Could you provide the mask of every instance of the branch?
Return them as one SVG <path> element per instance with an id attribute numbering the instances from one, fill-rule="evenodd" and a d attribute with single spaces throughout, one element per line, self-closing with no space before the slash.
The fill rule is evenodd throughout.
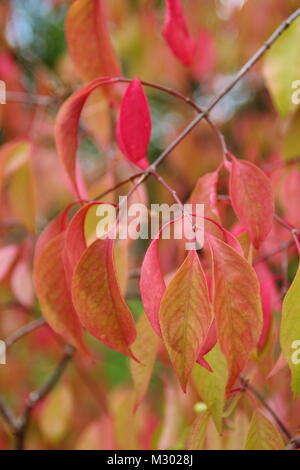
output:
<path id="1" fill-rule="evenodd" d="M 276 422 L 278 426 L 286 437 L 289 442 L 293 440 L 293 436 L 280 419 L 275 412 L 269 405 L 266 401 L 264 397 L 255 389 L 243 375 L 240 375 L 239 378 L 243 387 L 243 389 L 248 390 L 261 402 L 264 407 L 272 416 Z"/>
<path id="2" fill-rule="evenodd" d="M 66 345 L 64 354 L 52 373 L 42 387 L 36 391 L 30 393 L 27 402 L 25 409 L 23 413 L 19 419 L 19 421 L 14 431 L 16 442 L 16 449 L 21 451 L 24 447 L 24 443 L 32 412 L 39 402 L 45 398 L 52 390 L 59 381 L 67 366 L 74 353 L 74 348 L 70 345 Z"/>
<path id="3" fill-rule="evenodd" d="M 32 321 L 32 322 L 21 327 L 21 328 L 17 330 L 10 336 L 5 340 L 6 348 L 8 348 L 18 340 L 24 336 L 25 335 L 45 324 L 45 320 L 41 317 L 36 320 Z"/>
<path id="4" fill-rule="evenodd" d="M 300 8 L 293 13 L 283 22 L 278 27 L 267 40 L 250 59 L 239 71 L 234 78 L 229 84 L 211 103 L 207 108 L 199 113 L 185 128 L 177 137 L 161 154 L 143 173 L 127 195 L 128 199 L 142 183 L 147 180 L 150 174 L 156 171 L 158 167 L 165 159 L 194 128 L 203 118 L 207 118 L 211 110 L 219 103 L 252 68 L 271 47 L 282 34 L 300 15 Z M 182 95 L 181 98 L 191 105 L 196 109 L 200 111 L 200 107 L 195 108 L 195 103 L 192 104 L 190 100 Z M 180 97 L 179 93 L 175 92 L 172 90 L 170 94 Z M 111 83 L 119 81 L 121 79 L 112 79 Z M 154 86 L 159 89 L 164 89 L 160 86 Z M 223 140 L 223 148 L 227 148 Z M 220 132 L 218 136 L 223 136 Z M 168 91 L 167 87 L 164 91 Z"/>

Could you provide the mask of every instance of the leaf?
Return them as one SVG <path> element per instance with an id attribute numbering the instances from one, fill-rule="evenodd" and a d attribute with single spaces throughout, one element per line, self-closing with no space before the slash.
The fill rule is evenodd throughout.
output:
<path id="1" fill-rule="evenodd" d="M 117 125 L 117 141 L 121 150 L 130 162 L 133 163 L 143 170 L 147 168 L 149 164 L 147 157 L 148 146 L 151 133 L 151 117 L 148 102 L 141 83 L 138 78 L 134 78 L 128 86 L 124 95 L 121 103 Z"/>
<path id="2" fill-rule="evenodd" d="M 11 270 L 17 260 L 19 253 L 19 249 L 18 245 L 12 244 L 8 245 L 0 248 L 0 255 L 1 259 L 0 270 L 0 281 L 2 281 L 7 275 Z"/>
<path id="3" fill-rule="evenodd" d="M 38 421 L 39 427 L 43 435 L 50 444 L 59 444 L 65 437 L 71 428 L 75 406 L 73 395 L 71 390 L 66 384 L 59 384 L 46 399 L 38 417 Z"/>
<path id="4" fill-rule="evenodd" d="M 57 151 L 72 190 L 75 195 L 81 199 L 86 199 L 86 191 L 84 187 L 78 163 L 76 160 L 76 156 L 78 145 L 78 133 L 79 121 L 83 106 L 91 93 L 101 85 L 106 85 L 112 82 L 107 78 L 99 78 L 89 83 L 71 95 L 63 104 L 60 109 L 55 122 L 55 136 Z"/>
<path id="5" fill-rule="evenodd" d="M 44 317 L 54 331 L 61 336 L 68 342 L 85 354 L 88 354 L 84 345 L 83 340 L 82 329 L 72 303 L 70 292 L 66 281 L 63 261 L 62 257 L 65 238 L 65 233 L 63 232 L 54 237 L 42 250 L 38 256 L 35 256 L 34 271 L 33 275 L 36 292 L 41 308 Z"/>
<path id="6" fill-rule="evenodd" d="M 108 30 L 108 25 L 105 8 L 105 2 L 102 0 L 76 0 L 70 7 L 67 14 L 65 25 L 65 29 L 68 48 L 71 57 L 81 78 L 85 81 L 89 81 L 101 76 L 106 76 L 117 77 L 121 75 L 120 66 L 112 46 Z"/>
<path id="7" fill-rule="evenodd" d="M 251 265 L 231 247 L 220 240 L 211 236 L 210 241 L 213 259 L 213 301 L 217 330 L 217 334 L 220 347 L 227 361 L 229 373 L 227 388 L 230 389 L 237 377 L 244 367 L 248 359 L 250 354 L 257 344 L 262 330 L 262 311 L 260 299 L 259 283 L 255 272 Z"/>
<path id="8" fill-rule="evenodd" d="M 187 450 L 203 450 L 204 448 L 205 439 L 209 418 L 210 416 L 208 412 L 203 412 L 198 416 L 197 416 L 192 424 L 188 437 L 186 447 Z"/>
<path id="9" fill-rule="evenodd" d="M 158 248 L 159 234 L 153 239 L 148 248 L 144 258 L 141 270 L 140 283 L 140 290 L 145 312 L 151 325 L 157 334 L 161 337 L 161 330 L 159 320 L 159 310 L 162 298 L 166 288 L 166 285 L 161 270 L 160 266 Z"/>
<path id="10" fill-rule="evenodd" d="M 214 319 L 210 327 L 206 338 L 205 341 L 200 350 L 199 355 L 197 359 L 197 363 L 208 370 L 208 371 L 212 372 L 212 368 L 204 358 L 204 357 L 215 345 L 217 341 L 217 338 L 215 321 Z"/>
<path id="11" fill-rule="evenodd" d="M 271 325 L 272 319 L 272 314 L 274 310 L 280 311 L 281 307 L 280 294 L 278 291 L 278 288 L 272 272 L 266 263 L 261 261 L 255 265 L 255 270 L 259 280 L 260 286 L 260 290 L 263 313 L 264 320 L 263 324 L 263 328 L 261 334 L 258 344 L 259 349 L 263 348 L 267 340 L 269 333 Z"/>
<path id="12" fill-rule="evenodd" d="M 191 204 L 205 204 L 204 208 L 205 216 L 216 221 L 217 223 L 221 223 L 220 217 L 218 212 L 217 203 L 216 196 L 217 198 L 216 190 L 218 178 L 218 173 L 216 170 L 215 172 L 207 173 L 199 178 L 195 187 L 191 195 Z M 205 222 L 205 229 L 216 236 L 220 236 L 220 230 L 214 224 L 210 222 L 206 218 Z"/>
<path id="13" fill-rule="evenodd" d="M 166 0 L 166 15 L 162 31 L 163 36 L 172 51 L 179 61 L 180 60 L 184 66 L 190 66 L 194 59 L 196 51 L 196 43 L 189 33 L 180 0 Z"/>
<path id="14" fill-rule="evenodd" d="M 299 78 L 300 70 L 300 56 L 299 52 L 300 36 L 300 17 L 294 21 L 284 33 L 280 36 L 272 47 L 267 53 L 264 61 L 263 74 L 275 106 L 279 113 L 283 116 L 287 115 L 296 108 L 292 101 L 292 93 L 293 95 L 292 82 Z"/>
<path id="15" fill-rule="evenodd" d="M 275 426 L 271 422 L 258 408 L 254 413 L 251 421 L 250 426 L 247 437 L 245 446 L 245 450 L 283 450 L 285 446 L 282 438 L 279 432 Z"/>
<path id="16" fill-rule="evenodd" d="M 299 314 L 300 300 L 300 268 L 299 266 L 296 275 L 291 286 L 285 296 L 283 303 L 282 315 L 280 333 L 280 342 L 283 353 L 288 363 L 292 376 L 291 386 L 295 398 L 299 396 L 300 392 L 300 318 Z"/>
<path id="17" fill-rule="evenodd" d="M 29 231 L 33 232 L 35 231 L 36 217 L 35 210 L 36 201 L 33 176 L 30 161 L 26 161 L 23 165 L 16 169 L 10 177 L 8 192 L 11 209 L 13 213 L 24 225 Z"/>
<path id="18" fill-rule="evenodd" d="M 158 351 L 159 339 L 151 327 L 145 314 L 143 313 L 140 317 L 137 324 L 137 336 L 135 341 L 132 346 L 132 350 L 134 354 L 140 361 L 140 363 L 131 359 L 130 362 L 130 369 L 133 380 L 136 393 L 136 406 L 141 402 L 147 390 L 151 377 L 156 357 Z"/>
<path id="19" fill-rule="evenodd" d="M 192 376 L 193 376 L 193 382 L 200 397 L 205 402 L 212 417 L 219 433 L 222 434 L 222 421 L 226 397 L 226 387 L 228 375 L 227 366 L 225 358 L 221 352 L 219 346 L 217 345 L 205 356 L 212 369 L 212 373 L 202 367 L 195 365 Z"/>
<path id="20" fill-rule="evenodd" d="M 285 130 L 283 138 L 281 147 L 283 156 L 285 161 L 288 161 L 293 159 L 299 157 L 300 153 L 299 131 L 300 123 L 300 111 L 297 111 L 291 118 L 286 129 Z"/>
<path id="21" fill-rule="evenodd" d="M 131 313 L 126 304 L 121 294 L 116 275 L 113 260 L 113 240 L 106 238 L 97 240 L 86 249 L 75 268 L 72 281 L 72 297 L 75 308 L 81 322 L 91 334 L 101 341 L 107 346 L 130 357 L 134 357 L 129 347 L 135 339 L 136 334 L 134 322 Z"/>
<path id="22" fill-rule="evenodd" d="M 262 171 L 252 163 L 247 161 L 241 161 L 232 156 L 232 161 L 230 179 L 230 193 L 233 209 L 249 234 L 253 243 L 255 248 L 259 248 L 260 244 L 268 235 L 273 225 L 274 207 L 270 181 Z"/>
<path id="23" fill-rule="evenodd" d="M 196 251 L 193 250 L 189 252 L 184 261 L 172 279 L 165 292 L 162 299 L 159 314 L 161 329 L 164 341 L 171 361 L 181 384 L 183 390 L 186 391 L 186 386 L 192 371 L 193 366 L 197 359 L 201 348 L 206 338 L 212 319 L 212 314 L 207 284 L 205 276 Z"/>

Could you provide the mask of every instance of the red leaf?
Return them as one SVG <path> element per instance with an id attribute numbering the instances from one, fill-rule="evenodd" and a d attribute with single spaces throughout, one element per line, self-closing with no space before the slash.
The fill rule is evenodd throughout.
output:
<path id="1" fill-rule="evenodd" d="M 141 270 L 140 283 L 140 290 L 145 312 L 151 325 L 157 334 L 161 337 L 161 330 L 159 322 L 159 311 L 161 300 L 165 291 L 166 287 L 160 266 L 158 249 L 159 235 L 150 243 L 144 258 Z"/>
<path id="2" fill-rule="evenodd" d="M 159 316 L 162 334 L 171 361 L 174 367 L 182 387 L 185 392 L 186 387 L 194 365 L 199 355 L 200 350 L 206 339 L 212 319 L 212 312 L 206 280 L 203 270 L 196 251 L 194 250 L 189 252 L 183 263 L 178 270 L 168 286 L 163 296 L 160 307 Z"/>
<path id="3" fill-rule="evenodd" d="M 217 330 L 217 334 L 221 349 L 225 356 L 228 364 L 229 374 L 228 388 L 231 388 L 238 375 L 243 369 L 250 354 L 257 344 L 261 333 L 262 325 L 262 313 L 260 300 L 259 283 L 255 272 L 251 265 L 231 247 L 215 237 L 211 236 L 210 241 L 213 259 L 213 278 L 214 288 L 213 301 Z"/>
<path id="4" fill-rule="evenodd" d="M 148 146 L 151 133 L 151 117 L 148 102 L 141 83 L 138 78 L 134 78 L 128 86 L 121 103 L 117 127 L 117 138 L 118 144 L 121 150 L 131 163 L 133 163 L 143 170 L 147 168 L 149 164 L 147 157 Z"/>
<path id="5" fill-rule="evenodd" d="M 184 65 L 189 66 L 191 65 L 194 59 L 196 51 L 196 42 L 190 35 L 187 26 L 180 0 L 166 0 L 166 16 L 163 28 L 162 33 L 167 43 L 174 54 Z"/>
<path id="6" fill-rule="evenodd" d="M 86 85 L 69 97 L 62 105 L 57 116 L 55 124 L 55 137 L 58 154 L 74 194 L 81 199 L 86 199 L 86 192 L 82 184 L 82 179 L 76 157 L 78 145 L 78 131 L 79 121 L 82 109 L 88 97 L 97 87 L 111 83 L 110 79 L 106 78 L 99 78 Z"/>
<path id="7" fill-rule="evenodd" d="M 113 240 L 107 238 L 97 240 L 90 246 L 85 251 L 77 265 L 74 271 L 72 285 L 72 294 L 73 302 L 81 323 L 87 328 L 90 333 L 109 347 L 130 357 L 134 357 L 129 347 L 134 341 L 136 334 L 134 322 L 131 313 L 126 304 L 121 294 L 116 275 L 113 260 Z"/>
<path id="8" fill-rule="evenodd" d="M 255 248 L 259 248 L 260 244 L 267 236 L 272 228 L 274 213 L 274 206 L 270 182 L 266 175 L 257 167 L 253 163 L 246 161 L 241 161 L 232 156 L 230 183 L 230 194 L 233 208 L 242 223 L 249 234 Z"/>
<path id="9" fill-rule="evenodd" d="M 89 81 L 101 76 L 108 76 L 117 77 L 121 75 L 119 64 L 111 43 L 108 28 L 104 0 L 76 0 L 69 8 L 65 24 L 66 38 L 70 55 L 82 79 L 86 81 Z"/>
<path id="10" fill-rule="evenodd" d="M 272 314 L 274 310 L 280 311 L 281 307 L 281 303 L 280 294 L 277 287 L 273 274 L 265 262 L 261 262 L 256 264 L 255 268 L 260 284 L 260 290 L 263 313 L 264 318 L 263 327 L 260 338 L 258 344 L 258 348 L 262 348 L 267 340 L 269 332 L 272 319 Z"/>
<path id="11" fill-rule="evenodd" d="M 217 337 L 215 320 L 214 319 L 210 327 L 206 338 L 205 341 L 200 350 L 199 355 L 197 359 L 197 363 L 203 367 L 212 372 L 212 368 L 204 358 L 204 357 L 215 345 L 217 341 Z"/>

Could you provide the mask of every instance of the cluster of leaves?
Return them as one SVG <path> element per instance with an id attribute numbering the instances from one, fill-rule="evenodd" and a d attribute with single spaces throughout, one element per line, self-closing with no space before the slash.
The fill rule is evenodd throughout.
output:
<path id="1" fill-rule="evenodd" d="M 193 97 L 218 94 L 218 65 L 225 76 L 244 61 L 255 46 L 259 46 L 277 23 L 269 14 L 275 2 L 279 21 L 292 12 L 298 2 L 266 1 L 262 7 L 260 31 L 254 35 L 257 2 L 246 2 L 241 11 L 220 9 L 219 17 L 212 2 L 165 0 L 161 8 L 146 0 L 133 5 L 130 1 L 77 0 L 73 2 L 53 1 L 51 7 L 59 16 L 69 2 L 64 23 L 67 51 L 60 47 L 54 65 L 37 60 L 31 80 L 26 72 L 26 51 L 14 51 L 13 32 L 1 33 L 0 78 L 6 82 L 8 103 L 0 108 L 3 142 L 0 149 L 1 235 L 1 333 L 6 337 L 32 317 L 41 316 L 48 322 L 23 340 L 31 355 L 31 367 L 38 369 L 34 357 L 45 354 L 55 362 L 62 343 L 75 347 L 73 370 L 35 410 L 37 424 L 28 439 L 33 449 L 45 446 L 108 449 L 170 448 L 205 449 L 283 449 L 300 426 L 300 366 L 293 353 L 300 343 L 300 270 L 296 273 L 299 254 L 299 140 L 299 111 L 291 99 L 293 82 L 300 77 L 299 50 L 300 22 L 299 17 L 265 54 L 262 66 L 246 85 L 250 101 L 239 108 L 240 97 L 236 95 L 232 105 L 237 117 L 215 115 L 225 130 L 223 135 L 207 115 L 207 125 L 183 136 L 180 142 L 156 160 L 158 150 L 174 139 L 189 116 L 189 107 L 201 113 Z M 130 204 L 152 200 L 205 205 L 205 242 L 202 250 L 184 251 L 184 240 L 163 240 L 163 230 L 186 221 L 186 214 L 164 226 L 146 248 L 142 241 L 99 238 L 97 211 L 99 205 L 116 207 L 120 194 L 128 196 Z M 24 378 L 26 365 L 18 366 L 24 350 L 18 352 L 2 370 L 4 383 L 16 388 L 20 376 Z M 21 403 L 16 403 L 4 386 L 2 391 L 13 406 L 21 406 L 29 387 L 40 383 L 39 372 L 20 386 Z M 128 362 L 122 362 L 113 380 L 107 379 L 107 364 L 118 364 L 120 354 L 129 358 L 131 382 L 121 375 Z M 16 13 L 9 1 L 1 4 L 3 23 L 13 25 Z M 101 404 L 99 419 L 90 418 L 95 412 L 82 381 Z M 252 393 L 244 374 L 259 388 L 267 391 L 266 399 Z M 6 432 L 0 433 L 0 447 L 9 446 Z M 83 410 L 75 413 L 75 397 Z M 166 94 L 166 107 L 161 104 L 160 94 Z M 134 79 L 123 78 L 125 69 Z M 41 374 L 50 367 L 45 361 Z M 112 386 L 109 398 L 104 392 Z M 66 438 L 72 425 L 73 434 Z"/>

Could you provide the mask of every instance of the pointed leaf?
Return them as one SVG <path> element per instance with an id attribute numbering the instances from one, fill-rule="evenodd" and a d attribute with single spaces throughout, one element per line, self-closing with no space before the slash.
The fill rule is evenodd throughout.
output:
<path id="1" fill-rule="evenodd" d="M 226 362 L 225 358 L 221 352 L 217 344 L 206 356 L 206 358 L 212 369 L 212 373 L 203 368 L 196 365 L 193 370 L 193 379 L 196 389 L 200 396 L 207 406 L 210 413 L 215 423 L 217 429 L 220 434 L 222 433 L 222 421 L 226 397 L 226 387 L 228 375 Z"/>
<path id="2" fill-rule="evenodd" d="M 188 450 L 203 450 L 204 448 L 205 439 L 209 417 L 209 413 L 206 411 L 197 416 L 192 424 L 191 429 L 189 433 L 186 448 Z"/>
<path id="3" fill-rule="evenodd" d="M 102 0 L 76 0 L 70 7 L 66 18 L 65 29 L 68 48 L 71 57 L 81 78 L 85 81 L 89 81 L 101 76 L 106 76 L 117 77 L 121 75 L 119 63 L 112 46 L 108 30 L 108 25 L 105 8 L 105 2 Z"/>
<path id="4" fill-rule="evenodd" d="M 153 330 L 144 312 L 140 317 L 137 324 L 137 336 L 135 341 L 132 346 L 132 350 L 134 354 L 140 361 L 140 363 L 131 359 L 130 362 L 130 369 L 133 380 L 136 393 L 136 406 L 141 402 L 147 390 L 151 377 L 158 349 L 159 339 Z"/>
<path id="5" fill-rule="evenodd" d="M 248 359 L 251 352 L 256 346 L 260 336 L 262 328 L 262 310 L 260 300 L 259 283 L 255 272 L 251 265 L 233 249 L 228 245 L 216 238 L 211 236 L 210 241 L 213 259 L 214 292 L 213 296 L 214 310 L 216 321 L 218 340 L 222 351 L 226 358 L 229 371 L 228 389 L 232 386 L 237 377 L 244 367 Z"/>
<path id="6" fill-rule="evenodd" d="M 121 294 L 116 275 L 113 260 L 113 240 L 107 238 L 97 240 L 91 245 L 86 250 L 80 259 L 74 271 L 72 283 L 72 294 L 73 302 L 81 323 L 87 328 L 90 333 L 110 348 L 127 355 L 133 357 L 132 353 L 129 347 L 134 341 L 136 334 L 134 322 L 131 313 L 126 304 Z"/>
<path id="7" fill-rule="evenodd" d="M 300 393 L 300 317 L 299 313 L 300 305 L 300 268 L 299 266 L 296 275 L 291 286 L 285 296 L 283 303 L 281 326 L 280 335 L 280 340 L 282 351 L 289 365 L 292 376 L 292 389 L 295 399 Z"/>
<path id="8" fill-rule="evenodd" d="M 121 150 L 131 163 L 133 163 L 142 169 L 146 169 L 150 165 L 146 157 L 151 133 L 151 117 L 148 102 L 141 83 L 138 78 L 134 78 L 127 88 L 121 103 L 117 126 L 117 138 L 118 144 Z"/>
<path id="9" fill-rule="evenodd" d="M 194 59 L 196 51 L 196 43 L 189 33 L 180 0 L 166 0 L 166 15 L 162 33 L 167 43 L 174 54 L 184 65 L 189 66 L 191 65 Z"/>
<path id="10" fill-rule="evenodd" d="M 245 446 L 245 450 L 283 450 L 285 446 L 282 438 L 279 432 L 275 426 L 271 422 L 258 408 L 254 413 L 252 419 L 248 433 Z"/>
<path id="11" fill-rule="evenodd" d="M 163 337 L 165 343 L 172 363 L 174 367 L 184 391 L 186 391 L 186 387 L 194 364 L 199 356 L 199 352 L 206 338 L 212 319 L 212 314 L 207 284 L 205 276 L 196 251 L 192 250 L 188 254 L 183 263 L 169 284 L 162 298 L 159 314 L 160 323 Z"/>
<path id="12" fill-rule="evenodd" d="M 83 352 L 87 354 L 83 341 L 82 329 L 72 303 L 70 292 L 66 281 L 62 256 L 65 238 L 65 232 L 62 232 L 53 238 L 35 258 L 34 269 L 34 282 L 37 296 L 40 303 L 43 315 L 53 330 L 60 335 L 69 343 Z"/>
<path id="13" fill-rule="evenodd" d="M 260 244 L 267 236 L 272 228 L 274 212 L 274 207 L 270 181 L 262 171 L 252 163 L 247 161 L 241 161 L 233 157 L 232 160 L 230 180 L 230 194 L 233 208 L 242 223 L 250 236 L 255 248 L 259 248 Z"/>
<path id="14" fill-rule="evenodd" d="M 293 104 L 292 97 L 293 92 L 292 83 L 299 78 L 300 66 L 300 56 L 299 52 L 300 34 L 300 17 L 290 25 L 290 26 L 276 41 L 266 55 L 264 65 L 263 71 L 267 86 L 270 92 L 274 103 L 279 113 L 283 116 L 287 115 L 297 107 Z"/>

